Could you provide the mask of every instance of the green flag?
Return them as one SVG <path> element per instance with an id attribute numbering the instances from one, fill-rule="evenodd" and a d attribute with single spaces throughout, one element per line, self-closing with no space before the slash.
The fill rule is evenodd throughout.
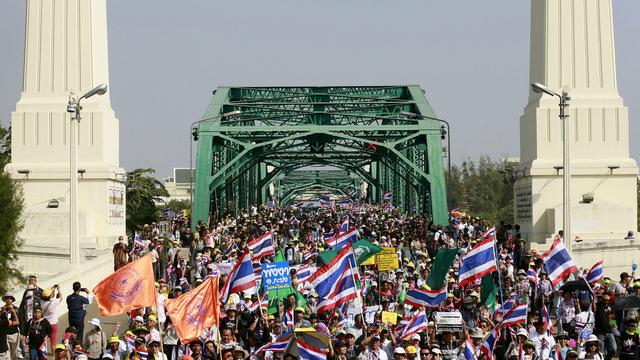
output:
<path id="1" fill-rule="evenodd" d="M 354 245 L 354 251 L 356 258 L 357 264 L 360 265 L 365 261 L 381 251 L 381 248 L 375 245 L 366 239 L 358 240 Z"/>
<path id="2" fill-rule="evenodd" d="M 360 265 L 368 259 L 381 251 L 381 248 L 373 244 L 369 241 L 365 239 L 356 242 L 353 246 L 354 252 L 356 259 L 357 264 Z M 318 254 L 316 262 L 318 266 L 326 265 L 336 256 L 340 249 L 330 250 L 322 252 Z"/>
<path id="3" fill-rule="evenodd" d="M 444 285 L 445 278 L 448 272 L 452 265 L 458 250 L 456 247 L 452 249 L 440 249 L 437 254 L 434 261 L 432 269 L 427 282 L 429 287 L 433 290 L 441 289 Z"/>
<path id="4" fill-rule="evenodd" d="M 480 303 L 487 306 L 491 310 L 495 309 L 496 301 L 496 297 L 498 293 L 498 288 L 495 283 L 494 276 L 490 272 L 490 274 L 484 276 L 481 281 L 481 286 Z"/>

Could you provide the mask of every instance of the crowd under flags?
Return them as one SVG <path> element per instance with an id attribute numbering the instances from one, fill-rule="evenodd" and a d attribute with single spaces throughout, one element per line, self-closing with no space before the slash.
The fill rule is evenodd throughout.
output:
<path id="1" fill-rule="evenodd" d="M 601 260 L 594 264 L 588 272 L 585 279 L 591 285 L 595 284 L 603 280 L 603 266 L 602 268 L 603 261 Z"/>
<path id="2" fill-rule="evenodd" d="M 239 293 L 256 287 L 256 282 L 252 260 L 248 248 L 246 248 L 236 263 L 229 274 L 221 291 L 220 296 L 220 300 L 224 303 L 226 303 L 231 293 Z"/>
<path id="3" fill-rule="evenodd" d="M 405 340 L 409 338 L 413 335 L 428 328 L 428 318 L 424 310 L 419 310 L 421 311 L 416 312 L 409 322 L 404 327 L 400 333 L 399 337 L 401 340 Z"/>
<path id="4" fill-rule="evenodd" d="M 274 255 L 274 250 L 272 240 L 271 231 L 267 231 L 266 233 L 259 237 L 250 241 L 247 245 L 252 254 L 254 260 L 258 260 L 265 256 Z"/>
<path id="5" fill-rule="evenodd" d="M 549 251 L 544 256 L 544 266 L 550 280 L 554 286 L 561 282 L 572 273 L 580 271 L 570 256 L 564 244 L 560 238 L 556 237 Z"/>
<path id="6" fill-rule="evenodd" d="M 486 359 L 492 359 L 493 355 L 497 342 L 500 337 L 500 327 L 496 325 L 484 340 L 480 348 L 480 352 L 484 354 Z"/>
<path id="7" fill-rule="evenodd" d="M 527 319 L 528 303 L 519 304 L 514 306 L 509 310 L 505 313 L 501 325 L 503 327 L 515 325 L 521 323 L 526 323 Z"/>
<path id="8" fill-rule="evenodd" d="M 330 310 L 343 303 L 351 300 L 357 298 L 358 290 L 355 283 L 352 267 L 349 257 L 352 256 L 352 244 L 350 242 L 338 252 L 338 253 L 330 262 L 319 269 L 318 271 L 311 275 L 308 280 L 315 289 L 318 294 L 319 303 L 315 306 L 318 313 Z"/>
<path id="9" fill-rule="evenodd" d="M 301 360 L 324 360 L 327 358 L 328 352 L 327 350 L 312 346 L 312 345 L 305 343 L 301 339 L 296 339 L 296 344 L 298 348 L 299 358 Z"/>
<path id="10" fill-rule="evenodd" d="M 477 358 L 475 354 L 475 348 L 469 336 L 468 334 L 465 341 L 464 358 L 466 360 L 477 360 Z"/>
<path id="11" fill-rule="evenodd" d="M 156 302 L 156 294 L 155 281 L 152 263 L 151 255 L 149 254 L 122 267 L 99 283 L 93 290 L 97 300 L 101 316 L 110 316 L 122 314 L 135 309 L 153 306 Z"/>
<path id="12" fill-rule="evenodd" d="M 490 273 L 497 270 L 494 248 L 494 237 L 492 236 L 484 240 L 479 243 L 469 251 L 462 256 L 459 272 L 459 279 L 458 283 L 460 287 L 481 278 Z"/>
<path id="13" fill-rule="evenodd" d="M 407 291 L 405 298 L 404 303 L 416 307 L 425 307 L 432 308 L 438 306 L 446 300 L 447 294 L 447 285 L 438 290 L 426 290 L 415 288 Z"/>

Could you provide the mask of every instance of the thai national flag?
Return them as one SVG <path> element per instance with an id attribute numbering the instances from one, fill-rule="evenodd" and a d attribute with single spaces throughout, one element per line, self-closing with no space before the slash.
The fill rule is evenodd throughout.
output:
<path id="1" fill-rule="evenodd" d="M 318 253 L 317 249 L 312 249 L 303 253 L 303 257 L 305 261 L 313 258 L 313 257 L 317 256 Z"/>
<path id="2" fill-rule="evenodd" d="M 556 237 L 549 251 L 544 255 L 544 266 L 550 280 L 554 286 L 561 282 L 571 273 L 579 271 L 560 238 Z"/>
<path id="3" fill-rule="evenodd" d="M 490 237 L 495 237 L 495 227 L 492 227 L 486 231 L 482 234 L 482 239 L 486 239 Z"/>
<path id="4" fill-rule="evenodd" d="M 260 298 L 258 301 L 250 305 L 248 308 L 250 312 L 254 312 L 259 310 L 260 308 L 267 309 L 268 309 L 268 292 L 265 291 L 265 292 Z"/>
<path id="5" fill-rule="evenodd" d="M 496 325 L 489 334 L 484 340 L 481 346 L 480 351 L 485 354 L 485 359 L 492 359 L 494 350 L 498 340 L 500 336 L 500 327 Z"/>
<path id="6" fill-rule="evenodd" d="M 332 239 L 336 234 L 333 232 L 328 232 L 323 234 L 323 239 L 324 239 L 326 243 L 328 241 L 326 240 Z"/>
<path id="7" fill-rule="evenodd" d="M 428 319 L 426 314 L 424 310 L 421 310 L 414 314 L 414 315 L 409 322 L 403 329 L 399 336 L 400 339 L 405 340 L 412 336 L 412 335 L 417 333 L 428 328 Z"/>
<path id="8" fill-rule="evenodd" d="M 289 310 L 285 312 L 281 320 L 284 327 L 284 332 L 289 332 L 293 331 L 295 324 L 294 312 L 293 308 L 290 308 Z"/>
<path id="9" fill-rule="evenodd" d="M 596 262 L 589 271 L 586 276 L 586 281 L 590 284 L 592 285 L 599 282 L 603 279 L 603 266 L 602 268 L 603 261 L 601 260 L 597 262 Z"/>
<path id="10" fill-rule="evenodd" d="M 539 282 L 538 276 L 536 272 L 533 268 L 530 267 L 527 274 L 529 282 L 532 283 L 537 286 Z"/>
<path id="11" fill-rule="evenodd" d="M 349 228 L 349 216 L 346 217 L 346 218 L 341 224 L 338 231 L 338 234 L 342 234 L 348 232 Z"/>
<path id="12" fill-rule="evenodd" d="M 318 348 L 303 342 L 299 339 L 296 339 L 296 343 L 298 348 L 299 356 L 299 360 L 325 360 L 327 357 L 328 351 L 324 349 Z"/>
<path id="13" fill-rule="evenodd" d="M 266 351 L 270 351 L 276 353 L 283 353 L 286 349 L 290 341 L 293 337 L 289 335 L 286 335 L 279 338 L 275 341 L 267 344 L 255 350 L 254 354 Z"/>
<path id="14" fill-rule="evenodd" d="M 391 192 L 385 192 L 383 195 L 383 200 L 392 200 L 393 198 L 393 193 Z"/>
<path id="15" fill-rule="evenodd" d="M 145 248 L 144 243 L 140 236 L 137 232 L 135 232 L 134 239 L 134 246 L 138 248 L 143 249 Z"/>
<path id="16" fill-rule="evenodd" d="M 358 290 L 356 286 L 349 257 L 352 256 L 352 244 L 348 243 L 345 247 L 341 249 L 335 257 L 327 264 L 311 275 L 308 280 L 315 289 L 318 294 L 319 303 L 316 306 L 318 313 L 333 309 L 342 303 L 356 298 Z"/>
<path id="17" fill-rule="evenodd" d="M 494 237 L 489 237 L 479 243 L 464 255 L 461 259 L 462 263 L 459 270 L 459 281 L 458 283 L 461 287 L 471 282 L 481 278 L 490 273 L 497 270 L 494 248 Z"/>
<path id="18" fill-rule="evenodd" d="M 477 360 L 477 358 L 475 354 L 475 348 L 469 336 L 467 335 L 465 343 L 464 355 L 464 359 L 467 360 Z"/>
<path id="19" fill-rule="evenodd" d="M 261 280 L 263 271 L 262 264 L 259 262 L 253 262 L 253 266 L 255 278 L 257 280 Z"/>
<path id="20" fill-rule="evenodd" d="M 331 246 L 334 249 L 342 249 L 347 244 L 351 244 L 356 242 L 358 233 L 357 228 L 347 232 L 343 234 L 339 234 L 334 237 L 324 242 Z"/>
<path id="21" fill-rule="evenodd" d="M 253 259 L 258 260 L 266 256 L 275 254 L 274 252 L 272 240 L 271 231 L 267 231 L 266 233 L 259 237 L 249 242 L 247 245 L 249 248 L 253 255 Z"/>
<path id="22" fill-rule="evenodd" d="M 497 308 L 492 315 L 495 320 L 496 315 L 501 315 L 508 311 L 509 310 L 514 306 L 516 302 L 514 298 L 510 298 L 500 307 Z"/>
<path id="23" fill-rule="evenodd" d="M 403 317 L 398 323 L 395 328 L 396 333 L 401 333 L 406 326 L 410 323 L 411 319 L 410 317 Z"/>
<path id="24" fill-rule="evenodd" d="M 135 336 L 133 335 L 125 335 L 125 339 L 127 347 L 127 349 L 131 350 L 135 348 Z"/>
<path id="25" fill-rule="evenodd" d="M 516 305 L 506 312 L 501 323 L 502 327 L 514 325 L 520 323 L 526 322 L 527 320 L 528 303 L 523 303 L 525 304 Z"/>
<path id="26" fill-rule="evenodd" d="M 447 286 L 445 285 L 444 287 L 438 290 L 424 290 L 416 288 L 407 291 L 404 303 L 416 307 L 425 307 L 432 308 L 436 307 L 440 304 L 446 300 L 447 292 Z"/>
<path id="27" fill-rule="evenodd" d="M 304 267 L 299 267 L 296 273 L 296 277 L 299 283 L 302 284 L 306 282 L 317 269 L 315 266 L 302 266 Z"/>
<path id="28" fill-rule="evenodd" d="M 256 287 L 256 282 L 252 260 L 248 248 L 245 248 L 243 253 L 234 266 L 229 274 L 222 290 L 220 294 L 220 298 L 223 303 L 227 302 L 228 298 L 231 293 L 238 293 L 252 289 Z"/>
<path id="29" fill-rule="evenodd" d="M 322 194 L 324 195 L 321 195 L 319 199 L 320 199 L 320 205 L 323 206 L 327 206 L 331 204 L 330 196 L 326 194 Z"/>
<path id="30" fill-rule="evenodd" d="M 546 305 L 543 306 L 543 310 L 544 328 L 548 330 L 548 334 L 552 334 L 553 332 L 553 326 L 549 313 L 548 313 Z"/>
<path id="31" fill-rule="evenodd" d="M 234 241 L 230 247 L 226 250 L 224 255 L 225 257 L 229 257 L 234 249 L 237 250 L 238 250 L 238 247 L 236 243 Z"/>
<path id="32" fill-rule="evenodd" d="M 148 356 L 148 352 L 139 350 L 136 350 L 136 352 L 141 360 L 147 360 Z"/>

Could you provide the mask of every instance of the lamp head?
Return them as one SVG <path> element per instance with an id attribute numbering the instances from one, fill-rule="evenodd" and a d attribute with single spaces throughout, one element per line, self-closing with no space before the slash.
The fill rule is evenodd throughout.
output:
<path id="1" fill-rule="evenodd" d="M 557 93 L 553 91 L 544 85 L 538 82 L 535 82 L 531 84 L 532 90 L 536 93 L 545 93 L 551 96 L 556 96 L 560 97 L 561 96 Z"/>
<path id="2" fill-rule="evenodd" d="M 108 86 L 105 84 L 100 84 L 95 87 L 84 94 L 81 98 L 89 98 L 97 94 L 98 95 L 102 95 L 106 93 Z"/>

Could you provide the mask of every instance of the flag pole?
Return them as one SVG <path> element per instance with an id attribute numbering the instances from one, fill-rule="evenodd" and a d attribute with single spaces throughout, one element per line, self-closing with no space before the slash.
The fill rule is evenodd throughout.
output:
<path id="1" fill-rule="evenodd" d="M 163 337 L 162 332 L 160 328 L 160 324 L 159 317 L 156 322 L 158 329 L 159 335 L 160 349 L 160 353 L 164 355 Z M 156 317 L 158 317 L 158 298 L 159 294 L 158 291 L 155 295 L 155 302 L 154 304 Z M 166 318 L 165 316 L 165 320 L 166 322 Z"/>

